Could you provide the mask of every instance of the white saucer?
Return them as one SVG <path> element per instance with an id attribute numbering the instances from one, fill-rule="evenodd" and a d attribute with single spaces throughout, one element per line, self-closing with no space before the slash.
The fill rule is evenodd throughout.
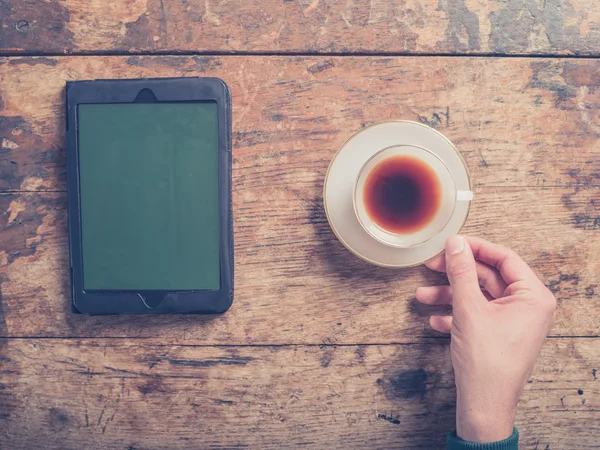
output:
<path id="1" fill-rule="evenodd" d="M 345 142 L 333 157 L 327 172 L 324 185 L 324 205 L 328 220 L 333 231 L 342 244 L 355 255 L 375 265 L 394 268 L 417 266 L 436 256 L 442 252 L 447 238 L 460 232 L 468 217 L 471 201 L 457 202 L 454 212 L 444 228 L 435 236 L 422 244 L 408 248 L 396 248 L 388 246 L 374 239 L 363 229 L 356 216 L 353 204 L 355 182 L 363 165 L 377 152 L 387 147 L 402 145 L 413 145 L 425 148 L 434 153 L 445 163 L 453 177 L 457 190 L 471 191 L 471 185 L 466 163 L 454 145 L 444 136 L 434 129 L 416 122 L 399 120 L 378 123 L 362 129 Z"/>

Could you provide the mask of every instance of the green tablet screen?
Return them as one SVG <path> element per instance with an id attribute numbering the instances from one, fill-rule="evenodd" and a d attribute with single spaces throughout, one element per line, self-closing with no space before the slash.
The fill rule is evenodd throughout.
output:
<path id="1" fill-rule="evenodd" d="M 83 290 L 212 290 L 220 288 L 218 191 L 218 108 L 215 102 L 196 103 L 81 104 L 78 108 L 78 133 L 83 271 Z"/>

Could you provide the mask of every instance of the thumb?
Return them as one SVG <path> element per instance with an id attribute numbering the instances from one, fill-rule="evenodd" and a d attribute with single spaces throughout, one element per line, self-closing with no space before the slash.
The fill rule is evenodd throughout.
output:
<path id="1" fill-rule="evenodd" d="M 460 308 L 463 303 L 482 298 L 483 298 L 479 284 L 476 267 L 476 263 L 471 249 L 466 240 L 461 236 L 453 236 L 447 240 L 445 248 L 446 270 L 453 294 L 453 304 L 455 308 Z"/>

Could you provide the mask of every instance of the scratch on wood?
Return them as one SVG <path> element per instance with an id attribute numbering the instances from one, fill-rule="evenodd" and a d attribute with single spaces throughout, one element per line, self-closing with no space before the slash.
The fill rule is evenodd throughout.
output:
<path id="1" fill-rule="evenodd" d="M 438 128 L 441 126 L 449 127 L 450 111 L 449 107 L 446 107 L 445 112 L 444 110 L 437 112 L 433 112 L 430 119 L 423 115 L 417 114 L 418 120 L 422 123 L 427 125 L 433 128 Z M 441 118 L 444 117 L 444 119 Z"/>
<path id="2" fill-rule="evenodd" d="M 161 19 L 161 23 L 164 27 L 164 35 L 165 41 L 168 37 L 168 22 L 169 24 L 168 17 L 166 7 L 164 1 L 165 0 L 160 0 L 161 9 L 162 15 Z"/>
<path id="3" fill-rule="evenodd" d="M 32 66 L 39 64 L 51 66 L 55 66 L 58 64 L 58 60 L 53 58 L 41 57 L 23 57 L 16 59 L 11 59 L 10 62 L 11 65 L 17 65 L 24 64 Z"/>
<path id="4" fill-rule="evenodd" d="M 481 160 L 481 165 L 486 168 L 490 167 L 489 166 L 483 155 L 482 151 L 480 150 L 479 149 L 479 153 Z"/>
<path id="5" fill-rule="evenodd" d="M 392 412 L 389 416 L 384 413 L 379 413 L 377 416 L 377 420 L 382 419 L 396 425 L 399 425 L 401 422 L 399 418 L 395 417 L 394 416 Z"/>
<path id="6" fill-rule="evenodd" d="M 199 367 L 210 367 L 220 365 L 245 365 L 249 362 L 253 361 L 255 359 L 252 357 L 222 357 L 222 358 L 211 360 L 191 360 L 169 359 L 166 360 L 169 364 L 174 365 L 182 366 Z"/>
<path id="7" fill-rule="evenodd" d="M 210 0 L 205 0 L 205 16 L 206 20 L 214 24 L 215 25 L 220 26 L 221 22 L 218 16 L 212 13 L 211 10 Z"/>
<path id="8" fill-rule="evenodd" d="M 316 74 L 317 73 L 322 72 L 332 67 L 335 65 L 333 59 L 327 59 L 327 60 L 311 65 L 307 66 L 307 71 L 312 74 Z"/>
<path id="9" fill-rule="evenodd" d="M 320 0 L 314 0 L 303 12 L 306 17 L 312 10 L 316 9 L 318 5 Z"/>
<path id="10" fill-rule="evenodd" d="M 108 420 L 107 420 L 102 429 L 102 434 L 104 434 L 109 424 L 114 418 L 117 412 L 118 411 L 115 411 Z"/>
<path id="11" fill-rule="evenodd" d="M 98 426 L 100 426 L 101 421 L 104 414 L 105 409 L 107 405 L 108 404 L 104 404 L 102 408 L 101 412 L 98 418 L 97 425 Z"/>
<path id="12" fill-rule="evenodd" d="M 342 10 L 341 15 L 342 18 L 347 27 L 349 28 L 353 27 L 351 22 L 353 18 L 352 7 L 352 1 L 354 0 L 346 0 L 346 2 L 344 10 Z"/>
<path id="13" fill-rule="evenodd" d="M 589 114 L 590 106 L 586 102 L 586 98 L 589 92 L 589 86 L 581 86 L 578 90 L 577 94 L 576 103 L 577 107 L 580 112 L 581 118 L 583 123 L 589 127 L 596 135 L 600 135 L 600 126 L 591 119 Z"/>

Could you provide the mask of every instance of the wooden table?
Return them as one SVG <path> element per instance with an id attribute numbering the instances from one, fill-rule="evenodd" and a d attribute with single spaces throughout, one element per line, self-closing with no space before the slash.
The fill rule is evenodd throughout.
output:
<path id="1" fill-rule="evenodd" d="M 335 0 L 1 0 L 0 5 L 0 427 L 0 448 L 115 449 L 181 448 L 441 448 L 454 422 L 455 393 L 447 339 L 428 328 L 427 316 L 438 310 L 415 303 L 415 288 L 444 280 L 426 269 L 388 270 L 367 265 L 346 251 L 331 233 L 322 207 L 322 184 L 332 154 L 353 132 L 378 120 L 405 118 L 429 124 L 447 135 L 462 151 L 474 180 L 475 201 L 465 232 L 512 246 L 532 265 L 559 299 L 557 320 L 524 393 L 517 418 L 523 449 L 579 449 L 600 447 L 600 173 L 600 3 L 580 0 L 503 1 Z M 64 89 L 67 79 L 217 76 L 227 81 L 233 94 L 236 297 L 232 309 L 222 316 L 88 317 L 70 313 L 65 184 Z"/>

